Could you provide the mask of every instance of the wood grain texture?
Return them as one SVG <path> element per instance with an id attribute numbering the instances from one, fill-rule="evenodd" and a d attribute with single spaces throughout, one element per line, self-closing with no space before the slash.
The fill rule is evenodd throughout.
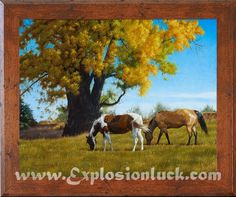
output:
<path id="1" fill-rule="evenodd" d="M 229 8 L 229 4 L 226 3 L 216 4 L 209 6 L 205 3 L 194 4 L 194 6 L 190 6 L 189 4 L 182 4 L 176 7 L 176 5 L 164 4 L 145 4 L 121 4 L 113 5 L 109 4 L 105 5 L 99 4 L 98 5 L 94 4 L 69 5 L 57 4 L 54 5 L 50 4 L 33 5 L 29 4 L 25 5 L 7 5 L 7 7 L 11 8 L 15 14 L 21 17 L 25 18 L 29 18 L 54 19 L 115 19 L 144 19 L 163 18 L 173 19 L 173 18 L 217 18 L 216 13 L 221 13 L 223 9 Z M 206 13 L 208 13 L 206 17 Z"/>
<path id="2" fill-rule="evenodd" d="M 5 177 L 5 190 L 9 190 L 11 186 L 15 184 L 15 179 L 14 174 L 19 168 L 19 156 L 18 151 L 19 145 L 18 140 L 19 142 L 19 38 L 18 32 L 19 24 L 19 20 L 9 8 L 5 6 L 4 11 L 4 33 L 5 37 L 4 42 L 4 135 L 4 149 Z"/>
<path id="3" fill-rule="evenodd" d="M 1 163 L 0 174 L 0 178 L 5 177 L 4 172 L 5 171 L 4 166 L 5 166 L 4 163 L 4 135 L 3 137 L 4 129 L 4 88 L 4 65 L 4 5 L 1 1 L 0 4 L 0 148 L 0 155 Z M 0 194 L 2 194 L 2 188 L 5 188 L 4 181 L 1 181 L 0 190 Z"/>
<path id="4" fill-rule="evenodd" d="M 223 12 L 221 16 L 217 18 L 217 28 L 218 32 L 217 39 L 217 115 L 218 113 L 217 122 L 217 166 L 225 178 L 226 183 L 228 186 L 232 185 L 232 145 L 233 123 L 233 78 L 232 51 L 232 26 L 230 23 L 231 19 L 230 10 L 229 8 L 228 12 Z"/>
<path id="5" fill-rule="evenodd" d="M 6 195 L 16 196 L 23 195 L 36 196 L 34 195 L 54 196 L 52 195 L 63 196 L 67 195 L 70 196 L 96 196 L 100 195 L 109 196 L 156 196 L 167 196 L 165 195 L 173 196 L 188 195 L 186 196 L 195 195 L 204 195 L 208 196 L 223 195 L 231 195 L 227 187 L 222 186 L 220 183 L 207 182 L 203 181 L 157 181 L 98 181 L 92 186 L 87 182 L 82 182 L 81 185 L 73 186 L 68 185 L 62 181 L 53 182 L 46 181 L 27 181 L 27 183 L 20 182 L 13 188 L 6 193 Z"/>
<path id="6" fill-rule="evenodd" d="M 233 34 L 235 19 L 235 1 L 175 1 L 175 3 L 168 1 L 157 1 L 139 2 L 127 1 L 117 2 L 99 1 L 99 3 L 92 1 L 87 2 L 83 1 L 54 1 L 34 1 L 34 5 L 27 1 L 21 1 L 21 4 L 16 4 L 16 1 L 9 1 L 5 6 L 4 26 L 5 40 L 4 39 L 5 49 L 4 77 L 5 89 L 0 94 L 3 95 L 5 105 L 4 114 L 4 157 L 2 161 L 4 164 L 5 181 L 4 194 L 9 195 L 117 195 L 213 195 L 232 195 L 235 190 L 235 172 L 236 140 L 235 142 L 236 131 L 235 124 L 236 120 L 235 113 L 236 105 L 233 99 L 236 88 L 234 84 L 236 78 L 234 50 L 235 42 L 235 34 Z M 218 28 L 217 89 L 217 119 L 218 123 L 217 132 L 217 147 L 218 169 L 222 174 L 222 180 L 218 182 L 188 181 L 150 181 L 145 182 L 135 181 L 110 181 L 108 182 L 98 181 L 92 187 L 86 182 L 78 186 L 71 186 L 62 181 L 16 181 L 13 173 L 19 169 L 18 141 L 19 137 L 19 58 L 18 52 L 19 44 L 18 28 L 19 26 L 19 20 L 24 18 L 59 19 L 109 19 L 118 18 L 123 19 L 128 18 L 132 19 L 137 18 L 141 19 L 166 18 L 216 18 Z M 46 2 L 50 4 L 41 4 Z"/>
<path id="7" fill-rule="evenodd" d="M 236 93 L 236 3 L 232 5 L 231 9 L 232 19 L 233 37 L 232 43 L 233 51 L 233 59 L 234 77 L 234 96 Z M 233 192 L 236 197 L 236 103 L 234 98 L 234 107 L 233 105 L 234 113 L 234 124 L 233 143 L 233 166 L 232 164 L 233 172 Z"/>
<path id="8" fill-rule="evenodd" d="M 229 3 L 235 1 L 233 0 L 207 0 L 209 1 L 203 0 L 197 0 L 199 1 L 193 0 L 3 0 L 1 1 L 5 4 L 18 4 L 16 5 L 23 4 L 69 4 L 117 4 L 138 4 L 142 3 L 149 4 L 147 3 L 164 4 L 173 4 L 177 5 L 182 4 L 188 4 L 190 5 L 202 3 L 213 4 Z"/>

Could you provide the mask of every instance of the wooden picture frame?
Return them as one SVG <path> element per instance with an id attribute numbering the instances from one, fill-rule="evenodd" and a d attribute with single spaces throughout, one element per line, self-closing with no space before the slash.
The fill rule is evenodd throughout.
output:
<path id="1" fill-rule="evenodd" d="M 18 195 L 89 195 L 236 195 L 236 102 L 234 102 L 236 89 L 236 73 L 235 54 L 236 34 L 235 30 L 236 14 L 236 1 L 213 1 L 201 0 L 197 1 L 191 0 L 174 1 L 166 0 L 130 1 L 102 0 L 98 1 L 70 0 L 37 0 L 33 1 L 29 0 L 3 0 L 0 4 L 0 80 L 1 142 L 1 165 L 2 195 Z M 214 182 L 210 181 L 98 181 L 92 186 L 85 182 L 78 186 L 72 186 L 67 184 L 63 181 L 34 181 L 30 180 L 24 181 L 17 181 L 14 174 L 19 168 L 19 54 L 19 20 L 24 18 L 43 19 L 108 19 L 117 18 L 121 19 L 128 18 L 132 19 L 136 18 L 140 19 L 145 18 L 149 19 L 158 18 L 213 18 L 217 19 L 218 46 L 217 51 L 217 131 L 217 168 L 222 174 L 222 180 Z"/>

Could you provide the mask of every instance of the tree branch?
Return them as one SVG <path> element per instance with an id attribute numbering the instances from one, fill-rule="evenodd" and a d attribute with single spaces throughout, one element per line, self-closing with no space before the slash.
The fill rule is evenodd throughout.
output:
<path id="1" fill-rule="evenodd" d="M 92 81 L 95 76 L 94 73 L 91 73 L 89 76 L 89 83 L 90 85 Z"/>
<path id="2" fill-rule="evenodd" d="M 107 98 L 103 100 L 102 103 L 104 103 L 110 99 L 108 98 Z"/>
<path id="3" fill-rule="evenodd" d="M 112 103 L 108 103 L 104 102 L 100 103 L 101 108 L 102 107 L 107 106 L 112 106 L 118 104 L 123 96 L 125 95 L 126 91 L 125 89 L 124 89 L 122 94 L 120 95 L 116 101 Z"/>
<path id="4" fill-rule="evenodd" d="M 94 84 L 91 92 L 91 96 L 94 100 L 99 102 L 102 92 L 103 87 L 105 82 L 105 78 L 101 76 L 102 77 L 97 78 L 99 77 L 94 77 Z"/>
<path id="5" fill-rule="evenodd" d="M 123 44 L 128 51 L 129 51 L 129 50 L 126 43 L 125 43 L 123 39 L 121 39 L 122 44 Z"/>
<path id="6" fill-rule="evenodd" d="M 111 45 L 114 40 L 115 40 L 114 36 L 113 35 L 109 42 L 107 46 L 107 50 L 104 56 L 104 58 L 102 62 L 105 63 L 107 58 L 108 58 L 110 50 Z M 103 69 L 102 74 L 106 79 L 107 75 L 106 77 Z"/>
<path id="7" fill-rule="evenodd" d="M 31 84 L 20 94 L 20 96 L 24 95 L 33 85 L 40 81 L 40 80 L 48 75 L 48 73 L 45 73 L 45 74 L 41 76 Z"/>
<path id="8" fill-rule="evenodd" d="M 198 42 L 194 40 L 193 42 L 192 40 L 192 43 L 199 47 L 203 47 L 204 46 L 198 43 Z"/>
<path id="9" fill-rule="evenodd" d="M 106 53 L 104 57 L 103 62 L 105 62 L 107 57 L 109 53 L 110 47 L 112 43 L 112 42 L 114 39 L 114 37 L 112 37 L 109 42 L 109 44 L 108 44 Z"/>
<path id="10" fill-rule="evenodd" d="M 116 77 L 116 73 L 113 73 L 108 75 L 107 74 L 106 79 L 113 77 Z"/>
<path id="11" fill-rule="evenodd" d="M 166 39 L 162 40 L 162 44 L 166 44 L 164 43 L 172 40 L 172 38 L 168 38 L 170 39 Z"/>

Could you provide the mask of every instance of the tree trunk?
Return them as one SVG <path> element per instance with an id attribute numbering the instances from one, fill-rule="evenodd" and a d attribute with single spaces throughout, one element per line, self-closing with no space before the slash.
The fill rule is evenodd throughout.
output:
<path id="1" fill-rule="evenodd" d="M 85 75 L 81 81 L 79 91 L 79 95 L 73 95 L 72 93 L 68 93 L 67 95 L 68 105 L 68 118 L 67 123 L 64 129 L 63 136 L 70 136 L 80 134 L 89 131 L 92 125 L 93 121 L 99 117 L 101 115 L 100 110 L 100 99 L 105 79 L 95 78 L 94 79 L 94 85 L 92 90 L 90 93 L 90 87 L 91 79 L 88 78 L 90 77 Z"/>
<path id="2" fill-rule="evenodd" d="M 84 102 L 82 98 L 80 97 L 86 97 L 84 96 L 77 96 L 71 95 L 69 96 L 68 97 L 68 107 L 68 118 L 67 123 L 64 129 L 63 136 L 68 136 L 80 134 L 84 132 L 87 132 L 91 127 L 94 120 L 100 116 L 100 112 L 98 107 L 93 105 L 92 103 L 88 101 Z"/>

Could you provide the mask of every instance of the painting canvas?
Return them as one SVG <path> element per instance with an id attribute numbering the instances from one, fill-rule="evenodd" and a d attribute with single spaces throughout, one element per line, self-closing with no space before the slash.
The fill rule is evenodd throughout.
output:
<path id="1" fill-rule="evenodd" d="M 36 176 L 35 179 L 46 178 L 47 172 L 54 173 L 71 184 L 80 184 L 80 182 L 73 183 L 68 177 L 83 176 L 83 172 L 87 172 L 94 178 L 98 179 L 96 172 L 106 174 L 105 178 L 109 180 L 116 178 L 120 180 L 127 178 L 133 179 L 150 178 L 153 172 L 156 176 L 160 172 L 175 172 L 179 169 L 188 179 L 193 171 L 198 179 L 212 179 L 207 173 L 217 171 L 216 145 L 217 87 L 217 21 L 213 19 L 184 19 L 122 20 L 41 20 L 23 19 L 19 28 L 20 41 L 20 111 L 20 172 L 16 173 L 18 180 L 25 176 Z"/>

